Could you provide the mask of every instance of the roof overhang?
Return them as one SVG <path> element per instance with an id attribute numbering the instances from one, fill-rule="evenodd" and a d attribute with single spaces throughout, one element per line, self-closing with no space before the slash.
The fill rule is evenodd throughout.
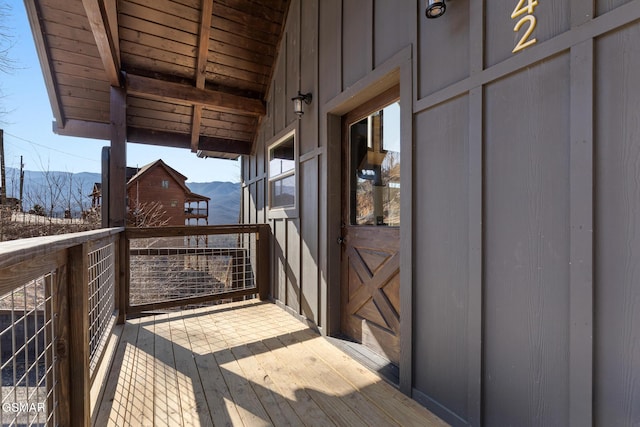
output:
<path id="1" fill-rule="evenodd" d="M 61 135 L 109 140 L 111 135 L 110 114 L 110 87 L 124 88 L 127 95 L 127 141 L 189 149 L 203 157 L 235 158 L 252 151 L 261 117 L 265 115 L 265 103 L 290 0 L 186 0 L 178 2 L 167 0 L 67 0 L 63 2 L 51 0 L 25 0 L 26 7 L 55 119 L 53 131 Z"/>

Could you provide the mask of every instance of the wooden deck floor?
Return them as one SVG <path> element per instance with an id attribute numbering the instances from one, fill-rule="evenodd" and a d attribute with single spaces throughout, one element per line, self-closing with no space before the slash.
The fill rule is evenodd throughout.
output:
<path id="1" fill-rule="evenodd" d="M 95 426 L 191 426 L 233 425 L 242 426 L 288 425 L 297 426 L 442 426 L 446 424 L 314 332 L 273 304 L 252 301 L 129 320 L 123 331 L 96 420 Z"/>

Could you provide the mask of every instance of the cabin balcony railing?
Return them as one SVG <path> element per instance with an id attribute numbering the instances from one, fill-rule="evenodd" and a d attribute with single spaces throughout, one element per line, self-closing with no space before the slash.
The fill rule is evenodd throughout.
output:
<path id="1" fill-rule="evenodd" d="M 0 369 L 2 376 L 0 391 L 0 425 L 90 425 L 95 404 L 98 400 L 119 337 L 117 323 L 125 320 L 127 315 L 243 298 L 254 293 L 266 300 L 269 287 L 269 227 L 263 225 L 148 228 L 136 229 L 114 228 L 56 236 L 26 239 L 2 243 L 0 248 Z"/>
<path id="2" fill-rule="evenodd" d="M 122 284 L 123 305 L 127 314 L 134 314 L 149 311 L 196 305 L 218 301 L 228 301 L 256 294 L 262 299 L 268 298 L 269 274 L 269 228 L 265 225 L 230 225 L 223 226 L 128 228 L 125 233 L 125 253 L 129 254 L 125 262 L 130 273 Z"/>
<path id="3" fill-rule="evenodd" d="M 207 217 L 209 212 L 208 208 L 185 208 L 185 215 L 188 217 Z"/>

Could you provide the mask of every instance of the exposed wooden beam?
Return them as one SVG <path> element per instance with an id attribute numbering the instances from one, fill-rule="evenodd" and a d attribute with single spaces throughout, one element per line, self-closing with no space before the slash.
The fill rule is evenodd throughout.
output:
<path id="1" fill-rule="evenodd" d="M 211 25 L 213 6 L 213 0 L 202 0 L 202 5 L 201 10 L 199 39 L 198 46 L 196 78 L 196 87 L 203 90 L 205 86 L 205 80 L 208 57 L 209 44 Z"/>
<path id="2" fill-rule="evenodd" d="M 110 29 L 110 33 L 113 37 L 113 46 L 115 50 L 115 56 L 117 64 L 121 64 L 120 48 L 119 41 L 120 38 L 119 31 L 118 13 L 117 6 L 117 0 L 106 0 L 105 3 L 106 14 Z"/>
<path id="3" fill-rule="evenodd" d="M 117 28 L 117 23 L 109 22 L 117 16 L 115 12 L 116 8 L 116 0 L 82 0 L 91 28 L 104 68 L 108 80 L 112 86 L 121 86 L 120 77 L 120 67 Z"/>
<path id="4" fill-rule="evenodd" d="M 205 89 L 206 74 L 206 70 L 208 59 L 208 54 L 213 4 L 213 0 L 202 0 L 201 5 L 200 25 L 198 45 L 197 62 L 196 77 L 195 75 L 196 84 L 196 88 L 201 89 Z M 191 141 L 191 152 L 197 152 L 198 148 L 199 137 L 202 115 L 202 105 L 194 105 L 192 116 Z"/>
<path id="5" fill-rule="evenodd" d="M 237 154 L 222 153 L 222 152 L 203 150 L 198 150 L 197 157 L 205 159 L 210 158 L 217 159 L 232 160 L 236 160 L 241 156 Z"/>
<path id="6" fill-rule="evenodd" d="M 197 152 L 200 134 L 200 130 L 202 117 L 202 109 L 203 109 L 202 105 L 195 105 L 193 108 L 192 115 L 191 138 L 191 152 Z"/>
<path id="7" fill-rule="evenodd" d="M 159 131 L 129 127 L 127 130 L 127 139 L 129 142 L 189 149 L 191 148 L 191 135 L 187 134 Z M 222 138 L 200 136 L 198 146 L 200 150 L 214 151 L 242 155 L 247 155 L 251 153 L 252 143 L 248 141 L 235 140 Z"/>
<path id="8" fill-rule="evenodd" d="M 246 114 L 259 117 L 267 113 L 264 103 L 258 99 L 244 97 L 223 92 L 205 89 L 199 89 L 192 86 L 129 74 L 126 75 L 128 94 L 160 101 L 191 105 L 200 105 L 222 111 L 240 114 Z"/>
<path id="9" fill-rule="evenodd" d="M 86 138 L 105 140 L 110 140 L 111 136 L 111 126 L 107 123 L 90 122 L 73 119 L 69 119 L 62 127 L 59 122 L 55 121 L 52 124 L 53 132 L 58 135 L 67 136 Z"/>
<path id="10" fill-rule="evenodd" d="M 132 127 L 127 127 L 127 142 L 191 149 L 191 135 L 179 133 L 156 131 Z M 111 140 L 111 128 L 110 124 L 75 120 L 68 120 L 64 127 L 59 127 L 57 122 L 53 121 L 53 130 L 57 135 L 107 140 Z M 204 136 L 200 136 L 198 143 L 199 150 L 203 150 L 221 152 L 232 154 L 247 155 L 251 153 L 252 143 L 248 141 L 237 140 Z"/>
<path id="11" fill-rule="evenodd" d="M 248 155 L 252 153 L 252 145 L 251 141 L 239 141 L 221 138 L 205 137 L 200 137 L 199 148 L 200 150 L 220 152 L 233 154 Z"/>

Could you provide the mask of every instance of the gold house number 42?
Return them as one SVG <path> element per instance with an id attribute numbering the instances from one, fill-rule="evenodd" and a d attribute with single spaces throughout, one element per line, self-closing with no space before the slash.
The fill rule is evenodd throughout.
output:
<path id="1" fill-rule="evenodd" d="M 512 53 L 515 53 L 538 42 L 536 38 L 530 38 L 536 26 L 537 21 L 533 13 L 535 8 L 538 4 L 538 0 L 519 0 L 514 10 L 511 15 L 512 20 L 522 16 L 515 25 L 513 31 L 518 33 L 525 24 L 528 24 L 522 36 L 512 51 Z"/>

